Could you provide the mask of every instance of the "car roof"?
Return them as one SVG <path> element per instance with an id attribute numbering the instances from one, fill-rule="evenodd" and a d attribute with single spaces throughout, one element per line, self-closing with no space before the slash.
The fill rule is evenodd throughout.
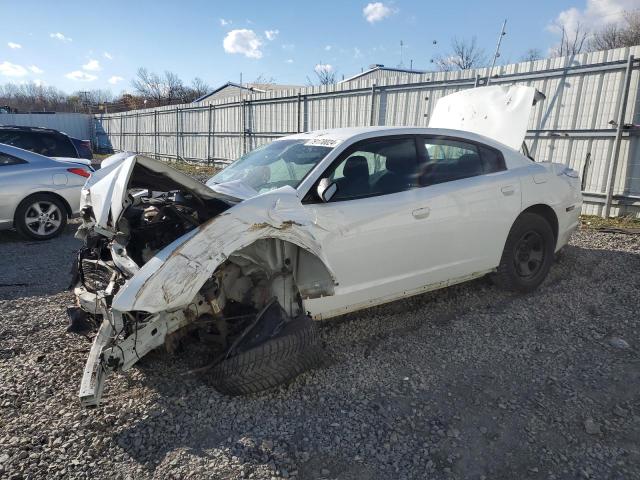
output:
<path id="1" fill-rule="evenodd" d="M 369 126 L 367 127 L 339 128 L 318 130 L 290 135 L 285 137 L 281 137 L 276 140 L 286 140 L 303 139 L 312 140 L 316 139 L 321 140 L 333 141 L 335 146 L 342 143 L 347 140 L 355 141 L 379 136 L 396 135 L 419 135 L 417 134 L 455 137 L 483 143 L 498 149 L 516 151 L 510 147 L 488 137 L 471 132 L 461 130 L 421 127 L 387 126 Z"/>
<path id="2" fill-rule="evenodd" d="M 0 130 L 17 131 L 31 132 L 42 133 L 46 133 L 59 134 L 66 135 L 66 134 L 57 130 L 41 127 L 28 126 L 8 125 L 0 125 Z"/>

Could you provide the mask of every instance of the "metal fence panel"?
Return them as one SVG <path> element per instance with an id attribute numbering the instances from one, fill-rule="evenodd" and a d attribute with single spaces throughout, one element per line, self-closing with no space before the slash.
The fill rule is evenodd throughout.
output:
<path id="1" fill-rule="evenodd" d="M 283 135 L 310 130 L 373 125 L 426 126 L 437 100 L 446 95 L 487 82 L 488 68 L 453 72 L 431 72 L 420 75 L 370 76 L 333 86 L 311 87 L 297 91 L 273 91 L 259 96 L 229 97 L 205 103 L 163 107 L 99 116 L 98 123 L 113 149 L 143 152 L 162 158 L 180 158 L 193 161 L 229 161 L 256 147 Z M 586 211 L 600 213 L 616 143 L 616 122 L 620 112 L 629 55 L 640 57 L 640 46 L 501 66 L 494 70 L 491 84 L 509 85 L 514 84 L 530 85 L 545 93 L 546 99 L 535 106 L 529 122 L 527 144 L 537 160 L 565 163 L 585 175 Z M 637 136 L 632 131 L 625 131 L 620 144 L 613 189 L 613 212 L 638 211 L 626 207 L 640 207 L 640 149 Z M 640 123 L 640 61 L 635 61 L 632 65 L 625 123 Z"/>
<path id="2" fill-rule="evenodd" d="M 0 113 L 0 125 L 10 125 L 38 127 L 55 129 L 73 137 L 81 139 L 94 139 L 93 126 L 93 115 L 74 113 L 17 113 L 19 114 Z"/>

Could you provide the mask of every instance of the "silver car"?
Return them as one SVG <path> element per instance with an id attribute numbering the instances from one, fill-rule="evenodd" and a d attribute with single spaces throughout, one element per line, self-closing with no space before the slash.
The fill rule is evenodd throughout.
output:
<path id="1" fill-rule="evenodd" d="M 37 240 L 47 240 L 59 234 L 65 227 L 68 217 L 78 212 L 82 186 L 93 171 L 89 161 L 83 159 L 57 160 L 5 144 L 0 144 L 0 230 L 14 228 L 25 237 Z"/>

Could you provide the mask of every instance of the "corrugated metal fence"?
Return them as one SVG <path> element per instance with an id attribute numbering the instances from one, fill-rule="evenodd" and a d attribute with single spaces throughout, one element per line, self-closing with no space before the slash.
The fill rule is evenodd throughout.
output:
<path id="1" fill-rule="evenodd" d="M 128 150 L 163 158 L 208 162 L 228 161 L 279 136 L 298 132 L 328 128 L 375 125 L 427 126 L 434 104 L 443 96 L 464 89 L 487 84 L 488 69 L 451 72 L 435 72 L 417 76 L 357 81 L 346 84 L 308 88 L 299 93 L 287 90 L 252 96 L 227 98 L 210 105 L 189 104 L 105 115 L 98 117 L 99 143 L 107 143 L 116 150 Z M 634 128 L 616 127 L 622 112 L 624 124 L 640 123 L 639 92 L 640 62 L 630 55 L 640 56 L 640 46 L 502 66 L 495 69 L 490 83 L 503 85 L 522 84 L 534 86 L 546 95 L 546 100 L 538 103 L 530 120 L 527 144 L 536 160 L 562 162 L 584 174 L 585 213 L 602 214 L 609 189 L 613 215 L 640 211 L 640 154 Z"/>
<path id="2" fill-rule="evenodd" d="M 63 132 L 73 137 L 81 139 L 93 139 L 95 135 L 92 115 L 76 113 L 36 113 L 12 114 L 2 113 L 0 116 L 0 125 L 9 125 L 28 126 L 50 128 Z"/>

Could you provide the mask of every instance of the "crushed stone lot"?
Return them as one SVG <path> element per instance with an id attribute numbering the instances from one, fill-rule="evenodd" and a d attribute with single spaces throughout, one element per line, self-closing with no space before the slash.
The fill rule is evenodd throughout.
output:
<path id="1" fill-rule="evenodd" d="M 320 323 L 327 364 L 276 390 L 247 397 L 226 398 L 187 371 L 195 364 L 188 351 L 173 355 L 154 351 L 126 374 L 117 374 L 107 379 L 103 405 L 96 409 L 81 409 L 76 395 L 90 340 L 66 334 L 66 306 L 73 303 L 73 295 L 65 290 L 74 250 L 80 245 L 72 236 L 77 225 L 70 225 L 62 237 L 42 243 L 25 242 L 9 231 L 0 234 L 0 478 L 296 478 L 300 479 L 519 478 L 640 478 L 640 236 L 580 230 L 537 292 L 527 295 L 504 293 L 484 279 Z"/>

